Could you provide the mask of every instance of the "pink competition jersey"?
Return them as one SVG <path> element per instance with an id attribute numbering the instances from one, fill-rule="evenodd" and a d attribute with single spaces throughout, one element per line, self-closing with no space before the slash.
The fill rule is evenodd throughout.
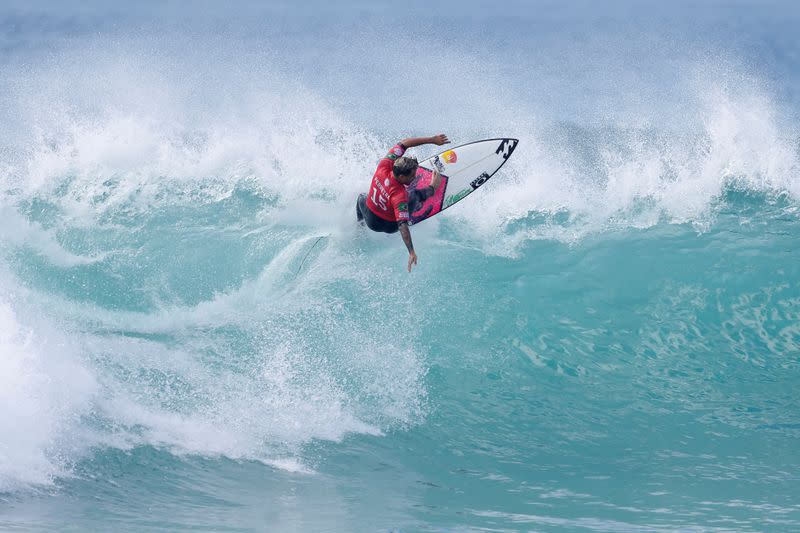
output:
<path id="1" fill-rule="evenodd" d="M 377 216 L 387 221 L 404 222 L 409 221 L 408 198 L 406 187 L 397 181 L 392 172 L 394 161 L 405 153 L 406 148 L 398 142 L 380 162 L 373 177 L 366 201 L 367 207 Z"/>

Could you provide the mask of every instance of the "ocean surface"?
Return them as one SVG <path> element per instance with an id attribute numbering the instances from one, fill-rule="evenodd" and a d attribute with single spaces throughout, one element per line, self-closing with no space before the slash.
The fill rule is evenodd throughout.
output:
<path id="1" fill-rule="evenodd" d="M 0 7 L 0 531 L 460 532 L 465 531 L 800 531 L 800 40 L 800 9 L 794 1 L 442 2 L 135 2 L 5 2 Z M 420 264 L 409 274 L 401 238 L 367 232 L 354 221 L 354 203 L 386 150 L 403 137 L 444 133 L 456 144 L 499 135 L 521 139 L 513 157 L 481 190 L 441 215 L 412 228 Z M 422 159 L 438 150 L 424 145 L 412 151 Z"/>

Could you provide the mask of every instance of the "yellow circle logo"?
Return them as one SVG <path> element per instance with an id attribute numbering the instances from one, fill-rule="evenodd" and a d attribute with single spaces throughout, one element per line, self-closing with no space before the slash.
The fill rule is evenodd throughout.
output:
<path id="1" fill-rule="evenodd" d="M 445 152 L 442 154 L 442 158 L 444 159 L 446 163 L 451 164 L 456 163 L 457 159 L 457 155 L 454 151 L 450 150 L 450 151 Z"/>

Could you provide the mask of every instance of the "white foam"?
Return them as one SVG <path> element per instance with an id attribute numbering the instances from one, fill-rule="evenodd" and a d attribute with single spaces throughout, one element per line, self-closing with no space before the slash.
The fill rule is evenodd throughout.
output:
<path id="1" fill-rule="evenodd" d="M 679 224 L 688 223 L 703 231 L 712 222 L 721 199 L 731 187 L 751 192 L 773 195 L 788 194 L 796 201 L 800 198 L 800 156 L 796 145 L 797 131 L 780 119 L 768 92 L 752 80 L 743 79 L 741 85 L 723 86 L 706 79 L 703 84 L 693 83 L 686 90 L 696 104 L 695 114 L 687 125 L 694 127 L 685 132 L 659 131 L 651 128 L 605 132 L 601 129 L 583 128 L 584 140 L 600 154 L 589 169 L 579 155 L 587 146 L 574 145 L 558 147 L 546 138 L 559 128 L 529 130 L 522 134 L 519 146 L 500 174 L 485 186 L 486 192 L 469 199 L 470 206 L 457 206 L 445 213 L 463 223 L 461 236 L 466 241 L 477 242 L 485 252 L 514 256 L 520 245 L 529 239 L 555 239 L 571 243 L 588 235 L 622 227 L 644 228 L 663 222 Z M 540 218 L 534 225 L 524 221 L 532 216 Z"/>
<path id="2" fill-rule="evenodd" d="M 0 491 L 12 490 L 34 484 L 49 484 L 57 476 L 66 474 L 77 451 L 87 445 L 80 418 L 90 410 L 91 400 L 96 388 L 92 375 L 76 358 L 69 343 L 59 338 L 44 338 L 46 328 L 32 329 L 21 322 L 10 302 L 4 298 L 0 300 Z"/>
<path id="3" fill-rule="evenodd" d="M 114 364 L 111 368 L 98 367 L 99 377 L 106 392 L 98 404 L 99 413 L 112 422 L 122 441 L 134 445 L 146 444 L 168 449 L 174 453 L 256 460 L 292 471 L 308 471 L 303 464 L 303 447 L 315 439 L 339 441 L 348 433 L 383 434 L 379 425 L 418 416 L 407 404 L 418 395 L 419 383 L 407 379 L 420 379 L 404 368 L 407 378 L 398 380 L 390 369 L 377 372 L 357 359 L 364 354 L 358 350 L 352 360 L 316 352 L 307 339 L 292 336 L 291 331 L 283 329 L 274 333 L 284 341 L 277 345 L 272 341 L 273 333 L 266 334 L 258 354 L 232 353 L 234 369 L 227 369 L 224 362 L 202 361 L 201 354 L 207 350 L 223 358 L 227 351 L 224 340 L 207 336 L 183 335 L 186 351 L 167 348 L 160 343 L 122 337 L 96 338 L 86 346 L 98 356 L 113 358 Z M 380 388 L 380 396 L 360 397 L 368 385 Z M 375 423 L 363 422 L 363 415 L 371 417 Z M 344 345 L 353 349 L 349 339 L 342 339 Z M 359 382 L 354 382 L 354 374 L 359 375 Z"/>

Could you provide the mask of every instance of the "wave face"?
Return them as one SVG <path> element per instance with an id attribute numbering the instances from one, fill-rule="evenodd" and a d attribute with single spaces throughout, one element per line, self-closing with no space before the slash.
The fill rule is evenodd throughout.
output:
<path id="1" fill-rule="evenodd" d="M 800 528 L 797 383 L 800 369 L 800 141 L 798 135 L 797 8 L 788 3 L 661 7 L 625 1 L 609 6 L 511 3 L 384 6 L 312 4 L 301 14 L 291 5 L 149 5 L 124 9 L 95 4 L 47 8 L 13 3 L 0 9 L 0 370 L 0 528 L 157 530 L 208 529 L 319 531 L 564 530 L 626 531 L 791 530 Z M 354 223 L 354 204 L 383 152 L 401 137 L 441 132 L 460 143 L 491 136 L 516 136 L 521 142 L 504 169 L 466 202 L 413 229 L 420 265 L 408 276 L 400 238 L 368 233 Z"/>

